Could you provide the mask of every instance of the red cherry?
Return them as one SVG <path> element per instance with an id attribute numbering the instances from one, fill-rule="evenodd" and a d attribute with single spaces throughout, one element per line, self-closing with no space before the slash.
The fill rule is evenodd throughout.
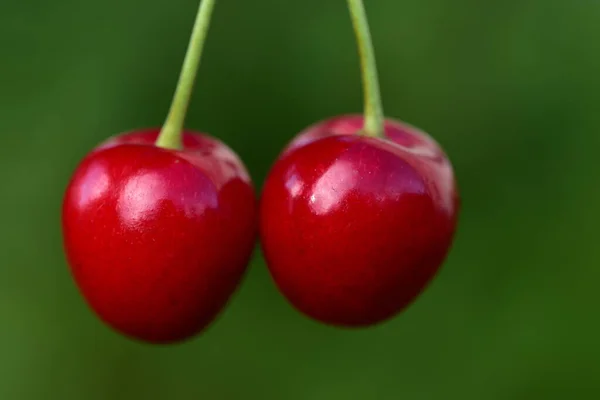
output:
<path id="1" fill-rule="evenodd" d="M 242 279 L 254 246 L 256 233 L 256 200 L 247 171 L 234 152 L 218 140 L 202 134 L 186 132 L 183 137 L 184 149 L 180 151 L 163 149 L 154 145 L 160 129 L 153 129 L 121 135 L 110 139 L 89 154 L 77 168 L 65 193 L 62 220 L 65 252 L 75 281 L 90 306 L 104 322 L 126 335 L 149 342 L 162 343 L 181 341 L 198 333 L 208 326 L 220 312 Z"/>
<path id="2" fill-rule="evenodd" d="M 459 209 L 459 200 L 452 166 L 440 146 L 426 134 L 408 125 L 387 119 L 384 124 L 385 138 L 377 138 L 358 135 L 364 124 L 363 116 L 344 116 L 325 121 L 307 129 L 294 139 L 272 168 L 264 186 L 260 208 L 260 231 L 263 253 L 273 278 L 280 290 L 298 310 L 315 319 L 328 324 L 349 327 L 368 326 L 387 320 L 408 306 L 424 289 L 433 278 L 446 257 L 453 240 Z"/>

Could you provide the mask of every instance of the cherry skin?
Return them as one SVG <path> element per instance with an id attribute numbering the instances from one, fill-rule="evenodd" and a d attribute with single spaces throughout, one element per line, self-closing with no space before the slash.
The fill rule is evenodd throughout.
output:
<path id="1" fill-rule="evenodd" d="M 271 170 L 264 185 L 260 208 L 260 235 L 263 254 L 271 274 L 278 288 L 299 311 L 326 324 L 344 327 L 363 327 L 382 323 L 406 308 L 426 287 L 436 274 L 451 247 L 459 213 L 459 198 L 452 166 L 440 146 L 426 134 L 411 126 L 392 120 L 385 120 L 385 139 L 357 135 L 363 126 L 363 116 L 350 115 L 335 118 L 316 124 L 297 136 L 284 151 Z"/>
<path id="2" fill-rule="evenodd" d="M 110 139 L 93 150 L 78 166 L 67 188 L 63 204 L 62 222 L 65 250 L 72 274 L 80 291 L 96 314 L 106 323 L 127 336 L 152 343 L 167 343 L 183 341 L 199 333 L 216 318 L 238 286 L 245 272 L 254 247 L 257 232 L 256 199 L 250 178 L 243 164 L 231 149 L 216 139 L 198 133 L 184 132 L 184 149 L 180 151 L 169 150 L 154 146 L 159 130 L 151 129 L 124 134 Z"/>

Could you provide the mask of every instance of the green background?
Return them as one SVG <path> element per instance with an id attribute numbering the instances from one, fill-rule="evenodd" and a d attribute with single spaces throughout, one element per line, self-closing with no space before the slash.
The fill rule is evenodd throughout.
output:
<path id="1" fill-rule="evenodd" d="M 310 400 L 369 399 L 600 399 L 599 258 L 600 186 L 596 154 L 600 144 L 600 2 L 593 0 L 392 0 L 366 1 L 377 53 L 386 114 L 424 128 L 445 147 L 454 164 L 462 191 L 463 209 L 456 243 L 439 277 L 413 306 L 390 322 L 369 330 L 345 331 L 319 325 L 296 313 L 275 290 L 258 251 L 245 283 L 221 317 L 203 336 L 177 347 L 154 347 L 129 341 L 108 330 L 87 309 L 70 278 L 61 248 L 60 207 L 64 188 L 78 161 L 99 141 L 124 130 L 161 124 L 168 108 L 196 10 L 196 0 L 15 1 L 0 2 L 0 367 L 0 400 L 57 399 L 207 399 L 211 400 L 266 399 Z M 341 113 L 360 112 L 362 99 L 354 40 L 344 0 L 218 1 L 187 126 L 212 133 L 227 142 L 246 162 L 259 188 L 277 152 L 296 132 L 315 121 Z"/>

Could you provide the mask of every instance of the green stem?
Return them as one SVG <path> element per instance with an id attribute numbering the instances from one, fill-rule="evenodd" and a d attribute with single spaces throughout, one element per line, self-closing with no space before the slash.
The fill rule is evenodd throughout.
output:
<path id="1" fill-rule="evenodd" d="M 188 107 L 191 97 L 205 41 L 210 24 L 212 13 L 216 0 L 201 0 L 198 10 L 193 29 L 173 99 L 167 117 L 156 142 L 156 146 L 171 149 L 180 149 L 183 147 L 182 142 L 182 132 Z"/>
<path id="2" fill-rule="evenodd" d="M 367 17 L 363 2 L 362 0 L 348 0 L 348 7 L 350 12 L 355 34 L 360 58 L 364 100 L 364 112 L 365 120 L 362 134 L 367 136 L 378 137 L 384 136 L 384 116 L 374 50 Z"/>

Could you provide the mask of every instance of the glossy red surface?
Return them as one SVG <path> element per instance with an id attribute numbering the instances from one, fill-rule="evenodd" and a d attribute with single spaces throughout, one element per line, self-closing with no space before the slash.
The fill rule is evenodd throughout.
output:
<path id="1" fill-rule="evenodd" d="M 217 140 L 201 134 L 186 132 L 184 136 L 184 151 L 172 151 L 153 146 L 159 130 L 152 129 L 124 134 L 110 139 L 91 152 L 77 167 L 64 197 L 62 221 L 65 251 L 74 279 L 87 302 L 102 320 L 125 335 L 148 342 L 165 343 L 184 340 L 200 332 L 210 324 L 224 307 L 243 277 L 256 241 L 256 199 L 248 173 L 240 160 L 227 146 Z"/>
<path id="2" fill-rule="evenodd" d="M 435 275 L 446 256 L 453 241 L 459 209 L 459 199 L 452 166 L 440 146 L 426 134 L 408 125 L 389 120 L 385 124 L 386 139 L 370 138 L 355 134 L 364 126 L 362 116 L 344 116 L 325 121 L 311 127 L 295 138 L 272 168 L 264 186 L 260 208 L 260 230 L 263 253 L 274 280 L 281 291 L 298 310 L 315 319 L 328 324 L 348 327 L 373 325 L 388 319 L 407 307 L 423 290 Z"/>

